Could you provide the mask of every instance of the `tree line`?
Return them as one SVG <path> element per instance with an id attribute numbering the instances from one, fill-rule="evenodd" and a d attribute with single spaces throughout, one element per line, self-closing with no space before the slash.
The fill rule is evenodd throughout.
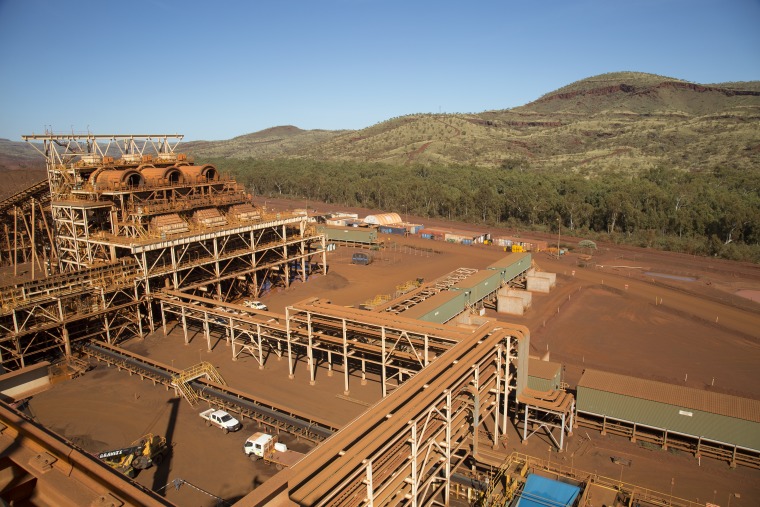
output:
<path id="1" fill-rule="evenodd" d="M 509 163 L 497 168 L 458 166 L 396 166 L 348 161 L 334 162 L 293 159 L 265 160 L 243 159 L 207 160 L 232 175 L 259 199 L 268 197 L 299 198 L 339 205 L 370 208 L 429 217 L 555 233 L 558 226 L 575 236 L 735 260 L 760 262 L 760 178 L 741 169 L 728 168 L 691 172 L 658 167 L 639 174 L 601 173 L 588 178 L 569 173 L 553 173 L 523 170 Z"/>

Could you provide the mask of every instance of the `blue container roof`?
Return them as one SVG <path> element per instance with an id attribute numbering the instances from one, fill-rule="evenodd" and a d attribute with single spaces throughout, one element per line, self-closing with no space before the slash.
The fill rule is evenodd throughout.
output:
<path id="1" fill-rule="evenodd" d="M 525 486 L 516 507 L 567 507 L 572 505 L 580 492 L 580 487 L 561 482 L 540 476 L 532 474 L 528 476 Z"/>

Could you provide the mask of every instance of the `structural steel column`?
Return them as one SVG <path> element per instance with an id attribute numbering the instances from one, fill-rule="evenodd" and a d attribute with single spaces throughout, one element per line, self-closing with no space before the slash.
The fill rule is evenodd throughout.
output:
<path id="1" fill-rule="evenodd" d="M 410 421 L 411 436 L 410 440 L 411 446 L 411 469 L 410 473 L 411 487 L 411 498 L 412 506 L 416 507 L 418 503 L 418 453 L 417 428 L 416 421 Z"/>
<path id="2" fill-rule="evenodd" d="M 164 303 L 162 299 L 160 302 L 161 315 L 162 321 L 162 325 L 164 336 L 167 336 L 167 331 L 165 313 Z"/>
<path id="3" fill-rule="evenodd" d="M 327 262 L 327 252 L 326 235 L 323 234 L 321 237 L 322 257 L 322 268 L 323 274 L 327 274 L 328 269 Z"/>
<path id="4" fill-rule="evenodd" d="M 285 259 L 284 269 L 285 283 L 286 288 L 288 288 L 290 284 L 289 268 L 288 261 L 287 235 L 287 227 L 284 223 L 282 226 L 283 254 L 283 258 Z"/>
<path id="5" fill-rule="evenodd" d="M 173 281 L 174 287 L 173 285 L 173 290 L 179 290 L 178 267 L 175 248 L 175 245 L 170 245 L 170 253 L 172 265 L 172 275 Z"/>
<path id="6" fill-rule="evenodd" d="M 366 471 L 367 497 L 369 507 L 374 507 L 374 489 L 373 484 L 372 461 L 370 460 L 366 460 L 367 464 Z"/>
<path id="7" fill-rule="evenodd" d="M 218 237 L 214 235 L 213 242 L 214 268 L 215 276 L 215 282 L 217 294 L 222 299 L 222 292 L 221 288 L 219 259 L 218 242 Z"/>
<path id="8" fill-rule="evenodd" d="M 208 312 L 204 311 L 204 322 L 203 320 L 204 328 L 204 332 L 207 344 L 207 352 L 211 352 L 210 327 L 210 325 L 208 319 Z"/>
<path id="9" fill-rule="evenodd" d="M 307 314 L 307 326 L 308 346 L 307 348 L 308 360 L 310 371 L 310 385 L 315 385 L 315 373 L 316 367 L 314 359 L 313 348 L 312 328 L 311 313 Z"/>
<path id="10" fill-rule="evenodd" d="M 35 259 L 36 255 L 35 250 L 35 215 L 34 198 L 31 199 L 32 206 L 31 219 L 32 223 L 31 232 L 31 275 L 33 281 L 35 278 Z"/>
<path id="11" fill-rule="evenodd" d="M 499 422 L 500 402 L 501 394 L 500 390 L 502 367 L 502 353 L 501 355 L 502 348 L 502 344 L 498 344 L 495 349 L 496 355 L 496 367 L 495 392 L 494 419 L 494 443 L 493 447 L 495 450 L 498 446 L 499 434 Z"/>
<path id="12" fill-rule="evenodd" d="M 450 505 L 450 500 L 451 478 L 452 473 L 451 466 L 452 452 L 451 448 L 452 440 L 452 426 L 453 422 L 452 411 L 452 394 L 450 389 L 446 389 L 446 442 L 445 455 L 446 459 L 445 464 L 445 478 L 444 505 Z"/>
<path id="13" fill-rule="evenodd" d="M 65 315 L 63 309 L 61 298 L 57 298 L 57 302 L 59 313 L 59 317 L 62 324 L 62 336 L 64 343 L 64 349 L 66 357 L 71 357 L 72 352 L 71 347 L 68 331 L 65 324 Z M 24 364 L 22 355 L 22 365 Z M 15 311 L 14 313 L 14 319 L 15 317 Z"/>
<path id="14" fill-rule="evenodd" d="M 382 398 L 385 398 L 387 395 L 387 388 L 386 384 L 387 380 L 386 359 L 386 338 L 385 327 L 382 327 L 381 332 L 381 365 L 382 387 Z"/>
<path id="15" fill-rule="evenodd" d="M 291 340 L 290 319 L 288 309 L 286 306 L 286 333 L 287 343 L 288 361 L 288 365 L 289 379 L 294 379 L 294 367 L 292 355 Z M 278 340 L 278 349 L 280 343 Z"/>
<path id="16" fill-rule="evenodd" d="M 184 335 L 184 339 L 185 345 L 189 345 L 188 335 L 187 328 L 187 323 L 185 311 L 185 307 L 181 305 L 181 312 L 182 320 Z"/>
<path id="17" fill-rule="evenodd" d="M 259 369 L 262 370 L 264 369 L 263 348 L 263 338 L 261 330 L 261 325 L 257 323 L 256 326 L 259 357 Z M 287 307 L 286 310 L 287 313 Z"/>
<path id="18" fill-rule="evenodd" d="M 348 396 L 350 394 L 349 387 L 349 376 L 348 357 L 347 328 L 346 319 L 342 317 L 342 329 L 343 347 L 344 369 L 344 395 Z"/>

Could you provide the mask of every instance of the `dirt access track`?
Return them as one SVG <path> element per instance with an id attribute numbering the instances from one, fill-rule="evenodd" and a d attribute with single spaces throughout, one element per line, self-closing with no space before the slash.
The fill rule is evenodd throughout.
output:
<path id="1" fill-rule="evenodd" d="M 760 303 L 752 300 L 760 294 L 760 268 L 755 265 L 597 243 L 599 248 L 588 267 L 578 267 L 579 255 L 575 250 L 557 260 L 539 252 L 533 255 L 537 269 L 557 273 L 557 286 L 548 294 L 534 293 L 532 307 L 520 318 L 487 310 L 486 315 L 501 321 L 527 325 L 531 332 L 531 353 L 539 357 L 549 351 L 551 360 L 564 363 L 564 380 L 573 388 L 585 367 L 760 399 L 757 368 L 760 363 Z M 31 399 L 30 410 L 37 420 L 92 453 L 118 448 L 151 431 L 166 436 L 172 447 L 171 458 L 160 467 L 142 472 L 136 480 L 160 492 L 177 505 L 215 505 L 219 497 L 232 504 L 277 472 L 243 457 L 242 442 L 259 427 L 247 420 L 242 431 L 228 435 L 204 425 L 198 414 L 204 407 L 193 408 L 163 388 L 100 365 L 83 377 L 57 385 Z M 645 447 L 617 437 L 580 429 L 570 439 L 566 452 L 554 453 L 547 438 L 538 433 L 523 444 L 514 428 L 510 431 L 504 452 L 517 451 L 614 478 L 695 502 L 725 505 L 730 494 L 732 507 L 760 505 L 760 471 L 744 468 L 730 469 L 726 463 Z M 352 372 L 350 395 L 343 396 L 343 372 L 318 371 L 316 385 L 310 385 L 306 366 L 299 361 L 293 379 L 288 379 L 287 362 L 271 356 L 262 370 L 252 356 L 232 361 L 230 348 L 219 338 L 209 353 L 200 332 L 185 346 L 181 331 L 173 325 L 166 336 L 160 329 L 143 340 L 132 339 L 125 348 L 182 369 L 203 360 L 212 362 L 232 387 L 285 404 L 340 425 L 356 417 L 380 397 L 380 382 L 370 376 L 363 382 Z M 430 281 L 461 267 L 481 269 L 507 254 L 494 245 L 465 246 L 410 237 L 380 235 L 385 245 L 368 267 L 350 264 L 352 249 L 341 247 L 328 255 L 329 272 L 269 293 L 260 298 L 274 312 L 283 313 L 286 306 L 313 296 L 339 305 L 358 306 L 378 295 L 395 293 L 397 286 L 420 277 Z M 405 217 L 409 221 L 436 227 L 489 231 L 494 235 L 515 235 L 513 231 Z M 303 208 L 303 202 L 267 200 L 268 208 Z M 295 450 L 306 452 L 312 446 L 283 435 L 284 441 Z M 633 463 L 627 468 L 612 463 L 611 456 L 624 456 Z M 562 244 L 575 245 L 580 238 L 562 236 Z M 188 482 L 177 490 L 171 483 L 177 477 Z M 373 211 L 357 210 L 362 216 Z"/>

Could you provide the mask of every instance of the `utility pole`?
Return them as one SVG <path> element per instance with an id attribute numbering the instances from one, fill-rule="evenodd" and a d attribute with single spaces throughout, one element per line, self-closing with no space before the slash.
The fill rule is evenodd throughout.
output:
<path id="1" fill-rule="evenodd" d="M 558 217 L 558 238 L 557 255 L 558 260 L 560 257 L 560 246 L 561 226 L 561 217 Z"/>

